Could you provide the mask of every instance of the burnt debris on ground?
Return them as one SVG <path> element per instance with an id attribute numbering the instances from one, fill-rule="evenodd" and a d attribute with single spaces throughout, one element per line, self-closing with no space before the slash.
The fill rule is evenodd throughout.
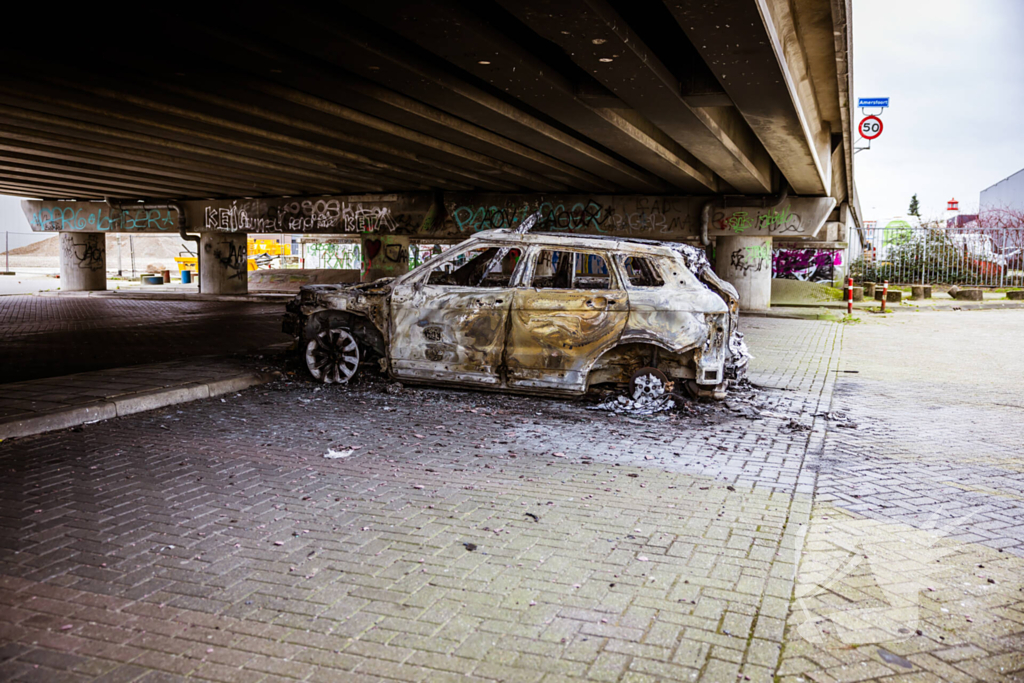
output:
<path id="1" fill-rule="evenodd" d="M 336 402 L 340 405 L 348 402 L 375 403 L 383 413 L 393 412 L 410 402 L 428 402 L 441 401 L 452 406 L 453 411 L 481 412 L 497 415 L 549 415 L 572 423 L 619 422 L 660 422 L 708 425 L 720 424 L 740 418 L 750 420 L 780 418 L 780 431 L 793 431 L 792 421 L 802 426 L 815 416 L 795 414 L 780 407 L 783 392 L 772 387 L 762 387 L 743 379 L 731 383 L 727 399 L 723 401 L 689 397 L 672 381 L 659 388 L 643 385 L 625 389 L 598 387 L 579 399 L 558 399 L 467 389 L 403 384 L 392 379 L 368 364 L 347 384 L 322 384 L 309 375 L 297 354 L 280 349 L 248 357 L 253 369 L 265 372 L 275 372 L 282 378 L 266 386 L 276 392 L 298 392 L 297 401 L 304 404 Z M 856 426 L 841 422 L 838 426 Z M 344 445 L 333 450 L 344 450 Z"/>

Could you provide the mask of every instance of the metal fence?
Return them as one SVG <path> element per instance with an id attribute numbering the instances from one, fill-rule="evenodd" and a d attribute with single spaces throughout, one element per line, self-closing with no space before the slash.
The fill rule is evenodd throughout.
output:
<path id="1" fill-rule="evenodd" d="M 986 229 L 968 225 L 961 227 L 896 227 L 890 226 L 865 229 L 867 243 L 863 253 L 849 264 L 854 280 L 880 282 L 887 280 L 893 284 L 928 284 L 1015 287 L 1024 285 L 1024 228 Z"/>

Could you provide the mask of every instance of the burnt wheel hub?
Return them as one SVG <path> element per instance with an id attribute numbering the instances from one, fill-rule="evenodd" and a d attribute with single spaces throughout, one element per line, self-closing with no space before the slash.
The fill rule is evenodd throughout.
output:
<path id="1" fill-rule="evenodd" d="M 342 328 L 333 328 L 321 332 L 308 342 L 305 354 L 306 365 L 312 376 L 324 383 L 347 383 L 355 374 L 359 365 L 360 353 L 358 344 L 350 332 Z"/>

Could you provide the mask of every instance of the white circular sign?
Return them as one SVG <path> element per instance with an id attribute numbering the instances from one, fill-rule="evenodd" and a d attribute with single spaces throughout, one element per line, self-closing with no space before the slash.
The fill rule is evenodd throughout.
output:
<path id="1" fill-rule="evenodd" d="M 882 133 L 883 127 L 882 120 L 878 117 L 870 114 L 861 120 L 858 127 L 861 137 L 865 139 L 870 140 L 877 138 Z"/>

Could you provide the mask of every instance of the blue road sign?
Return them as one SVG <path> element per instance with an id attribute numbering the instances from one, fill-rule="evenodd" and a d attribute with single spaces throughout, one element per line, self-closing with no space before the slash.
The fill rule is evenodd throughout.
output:
<path id="1" fill-rule="evenodd" d="M 885 108 L 889 106 L 889 98 L 858 98 L 858 107 L 881 107 Z"/>

